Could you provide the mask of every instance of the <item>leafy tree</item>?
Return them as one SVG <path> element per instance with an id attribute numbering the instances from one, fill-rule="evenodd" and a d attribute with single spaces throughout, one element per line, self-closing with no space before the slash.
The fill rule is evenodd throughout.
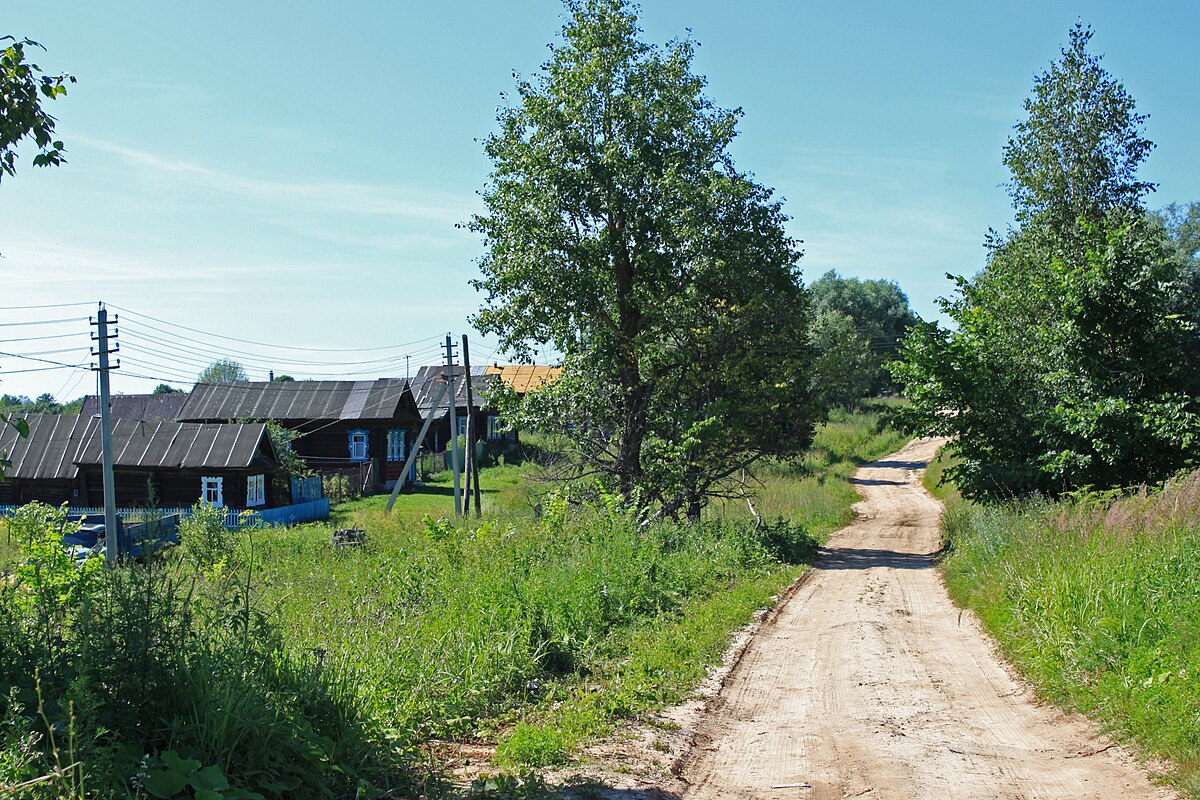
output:
<path id="1" fill-rule="evenodd" d="M 279 466 L 273 477 L 273 488 L 278 496 L 290 496 L 291 487 L 290 482 L 291 478 L 305 478 L 314 474 L 304 459 L 298 455 L 292 446 L 292 442 L 301 436 L 300 432 L 283 427 L 280 423 L 269 419 L 266 423 L 268 435 L 271 441 Z"/>
<path id="2" fill-rule="evenodd" d="M 1159 210 L 1155 215 L 1162 225 L 1168 237 L 1174 246 L 1178 260 L 1194 269 L 1200 269 L 1200 202 L 1192 202 L 1185 205 L 1173 203 Z"/>
<path id="3" fill-rule="evenodd" d="M 183 390 L 171 386 L 165 383 L 161 383 L 156 386 L 152 393 L 152 394 L 157 395 L 166 394 L 183 393 Z"/>
<path id="4" fill-rule="evenodd" d="M 815 324 L 825 314 L 839 314 L 849 317 L 853 329 L 866 343 L 871 357 L 864 361 L 855 361 L 856 368 L 867 372 L 867 387 L 859 397 L 869 393 L 878 393 L 892 385 L 883 367 L 884 363 L 896 357 L 903 334 L 920 320 L 910 307 L 907 296 L 893 280 L 865 280 L 843 277 L 831 269 L 810 286 Z M 827 331 L 814 331 L 814 343 L 819 339 L 839 349 L 840 353 L 832 354 L 822 373 L 823 386 L 832 387 L 832 382 L 845 381 L 846 387 L 835 391 L 841 396 L 854 395 L 862 379 L 862 374 L 838 373 L 831 368 L 837 361 L 846 359 L 858 342 L 831 340 Z M 831 320 L 826 318 L 825 325 L 829 325 Z"/>
<path id="5" fill-rule="evenodd" d="M 274 382 L 293 382 L 296 380 L 292 376 L 285 374 L 281 374 L 273 378 Z"/>
<path id="6" fill-rule="evenodd" d="M 635 9 L 623 0 L 568 0 L 563 39 L 535 81 L 518 80 L 515 101 L 498 112 L 499 130 L 484 141 L 494 169 L 482 195 L 487 210 L 468 225 L 486 239 L 477 286 L 488 298 L 472 322 L 521 358 L 532 359 L 535 345 L 550 345 L 564 355 L 564 375 L 524 410 L 524 423 L 561 428 L 573 439 L 585 469 L 607 476 L 625 498 L 657 503 L 666 514 L 684 508 L 691 517 L 725 479 L 766 452 L 799 448 L 811 433 L 812 404 L 808 386 L 807 299 L 796 272 L 797 246 L 783 231 L 784 214 L 768 190 L 737 169 L 728 151 L 740 112 L 716 108 L 703 93 L 705 79 L 691 72 L 695 43 L 682 39 L 661 48 L 640 41 Z"/>
<path id="7" fill-rule="evenodd" d="M 1027 118 L 1017 123 L 1004 151 L 1004 162 L 1014 176 L 1008 186 L 1020 223 L 1042 215 L 1061 230 L 1072 228 L 1080 216 L 1095 221 L 1114 209 L 1139 207 L 1143 198 L 1155 188 L 1153 183 L 1139 180 L 1136 169 L 1156 145 L 1142 135 L 1146 115 L 1136 113 L 1134 98 L 1101 66 L 1101 56 L 1090 52 L 1087 46 L 1094 32 L 1078 22 L 1069 32 L 1069 45 L 1061 49 L 1060 58 L 1035 79 L 1033 95 L 1024 102 Z"/>
<path id="8" fill-rule="evenodd" d="M 1136 167 L 1153 146 L 1140 135 L 1144 117 L 1134 112 L 1133 102 L 1085 48 L 1090 32 L 1076 26 L 1059 62 L 1037 79 L 1029 119 L 1019 124 L 1004 157 L 1014 172 L 1013 197 L 1022 227 L 1004 236 L 991 234 L 987 267 L 973 279 L 958 278 L 958 297 L 943 302 L 943 310 L 957 325 L 953 332 L 922 324 L 905 341 L 904 360 L 893 368 L 913 402 L 913 410 L 928 431 L 954 436 L 951 446 L 963 459 L 950 475 L 970 497 L 995 498 L 1037 491 L 1053 494 L 1079 487 L 1114 487 L 1161 480 L 1200 456 L 1200 372 L 1187 354 L 1196 334 L 1178 308 L 1181 264 L 1163 228 L 1146 213 L 1140 200 L 1153 187 L 1137 178 Z"/>
<path id="9" fill-rule="evenodd" d="M 196 383 L 229 383 L 250 380 L 242 364 L 230 359 L 224 358 L 213 362 L 198 375 Z"/>
<path id="10" fill-rule="evenodd" d="M 816 312 L 809 333 L 809 340 L 816 355 L 812 380 L 815 393 L 823 407 L 849 407 L 869 393 L 881 368 L 880 360 L 872 351 L 871 342 L 850 315 L 833 309 Z"/>
<path id="11" fill-rule="evenodd" d="M 35 166 L 57 165 L 65 162 L 63 142 L 54 139 L 55 119 L 42 108 L 43 101 L 52 101 L 67 93 L 66 83 L 75 83 L 76 78 L 63 74 L 54 76 L 45 74 L 38 65 L 27 60 L 27 48 L 44 48 L 35 41 L 4 36 L 0 40 L 0 109 L 0 181 L 6 175 L 15 175 L 17 143 L 31 137 L 39 153 L 32 159 Z"/>

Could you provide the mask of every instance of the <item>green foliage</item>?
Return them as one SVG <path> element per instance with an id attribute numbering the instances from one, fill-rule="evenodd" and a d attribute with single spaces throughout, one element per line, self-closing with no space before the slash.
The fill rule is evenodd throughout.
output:
<path id="1" fill-rule="evenodd" d="M 221 574 L 229 564 L 237 549 L 240 531 L 228 529 L 225 525 L 225 510 L 204 502 L 200 502 L 191 508 L 191 513 L 180 521 L 179 528 L 181 548 L 186 557 L 204 572 L 215 575 Z"/>
<path id="2" fill-rule="evenodd" d="M 155 387 L 152 393 L 153 395 L 169 394 L 184 393 L 183 390 L 173 387 L 165 383 L 161 383 Z"/>
<path id="3" fill-rule="evenodd" d="M 339 504 L 361 497 L 361 492 L 356 485 L 351 483 L 347 476 L 340 474 L 329 474 L 321 476 L 324 496 L 329 498 L 332 503 Z"/>
<path id="4" fill-rule="evenodd" d="M 25 513 L 16 526 L 25 547 L 15 570 L 0 583 L 0 684 L 14 688 L 0 700 L 0 778 L 38 782 L 47 797 L 106 798 L 142 791 L 153 797 L 263 798 L 343 796 L 368 780 L 406 781 L 405 759 L 393 740 L 363 710 L 348 675 L 337 673 L 309 654 L 286 652 L 273 621 L 255 604 L 250 570 L 229 568 L 221 574 L 196 572 L 189 561 L 172 552 L 118 569 L 81 569 L 67 586 L 57 570 L 23 567 L 49 557 L 42 545 L 59 537 L 60 513 L 41 507 Z M 253 563 L 249 549 L 230 564 Z"/>
<path id="5" fill-rule="evenodd" d="M 1143 197 L 1154 189 L 1155 184 L 1137 179 L 1137 169 L 1156 145 L 1141 135 L 1146 116 L 1135 112 L 1135 99 L 1101 66 L 1101 56 L 1087 50 L 1093 31 L 1077 22 L 1069 33 L 1070 45 L 1061 49 L 1060 58 L 1035 79 L 1033 95 L 1023 103 L 1028 116 L 1014 127 L 1015 133 L 1004 148 L 1004 162 L 1014 176 L 1008 187 L 1020 222 L 1025 223 L 1041 217 L 1060 230 L 1074 225 L 1079 217 L 1096 220 L 1114 210 L 1140 207 Z"/>
<path id="6" fill-rule="evenodd" d="M 825 310 L 815 314 L 809 333 L 809 339 L 816 354 L 812 378 L 815 393 L 822 408 L 849 407 L 870 393 L 881 363 L 872 353 L 869 339 L 857 329 L 854 319 L 847 314 L 834 310 Z"/>
<path id="7" fill-rule="evenodd" d="M 842 277 L 831 269 L 810 286 L 814 316 L 812 336 L 821 340 L 814 345 L 818 355 L 817 373 L 821 376 L 820 386 L 830 387 L 836 398 L 831 404 L 845 404 L 844 397 L 855 398 L 892 388 L 889 378 L 883 368 L 884 362 L 895 357 L 904 334 L 920 319 L 910 308 L 907 296 L 893 280 L 864 280 Z M 870 356 L 863 356 L 861 352 L 865 348 Z M 860 389 L 864 380 L 867 384 L 866 390 Z M 848 326 L 841 317 L 849 317 Z"/>
<path id="8" fill-rule="evenodd" d="M 1139 204 L 1152 185 L 1136 179 L 1136 167 L 1152 147 L 1139 133 L 1143 118 L 1133 112 L 1133 101 L 1085 49 L 1090 33 L 1077 25 L 1062 59 L 1036 80 L 1034 97 L 1025 104 L 1031 117 L 1020 125 L 1004 156 L 1015 177 L 1011 188 L 1022 227 L 1005 236 L 991 235 L 986 269 L 972 279 L 958 278 L 958 297 L 943 302 L 943 310 L 956 324 L 954 332 L 931 325 L 918 326 L 905 341 L 903 360 L 892 369 L 913 402 L 913 418 L 923 431 L 956 437 L 949 447 L 959 457 L 949 474 L 967 497 L 996 499 L 1036 492 L 1055 494 L 1086 486 L 1102 488 L 1162 481 L 1200 456 L 1200 370 L 1195 359 L 1197 295 L 1179 291 L 1188 276 L 1162 230 Z"/>
<path id="9" fill-rule="evenodd" d="M 962 503 L 950 505 L 942 526 L 949 550 L 944 562 L 947 584 L 956 601 L 975 610 L 1009 657 L 1044 695 L 1060 704 L 1098 717 L 1105 725 L 1137 743 L 1145 756 L 1166 758 L 1173 766 L 1175 779 L 1194 796 L 1200 793 L 1200 720 L 1196 705 L 1200 692 L 1200 490 L 1200 475 L 1194 474 L 1159 491 L 1118 499 L 1085 493 L 1057 503 L 1043 502 L 986 507 Z"/>
<path id="10" fill-rule="evenodd" d="M 292 443 L 303 434 L 298 431 L 286 428 L 274 420 L 267 420 L 266 425 L 268 434 L 279 465 L 273 477 L 273 488 L 277 496 L 290 497 L 291 487 L 290 482 L 292 478 L 307 478 L 314 474 L 306 462 L 293 448 Z"/>
<path id="11" fill-rule="evenodd" d="M 555 725 L 541 725 L 521 722 L 517 724 L 498 744 L 496 752 L 496 763 L 502 767 L 546 767 L 559 766 L 568 762 L 570 752 L 577 743 L 559 727 Z"/>
<path id="12" fill-rule="evenodd" d="M 34 166 L 50 166 L 65 163 L 63 142 L 54 139 L 56 120 L 43 109 L 42 104 L 67 94 L 66 84 L 77 82 L 73 76 L 62 74 L 55 76 L 45 74 L 37 64 L 27 60 L 26 48 L 44 49 L 40 44 L 29 39 L 17 39 L 12 36 L 0 36 L 0 83 L 0 96 L 3 104 L 0 108 L 0 180 L 4 175 L 15 176 L 16 147 L 23 139 L 31 138 L 39 152 L 33 159 Z"/>
<path id="13" fill-rule="evenodd" d="M 563 355 L 564 374 L 523 407 L 490 397 L 517 427 L 556 431 L 573 440 L 575 473 L 600 474 L 628 500 L 693 517 L 739 468 L 767 455 L 798 452 L 809 441 L 814 413 L 808 381 L 807 300 L 798 278 L 796 243 L 784 232 L 782 208 L 767 189 L 736 169 L 729 153 L 739 112 L 717 108 L 702 94 L 706 79 L 691 72 L 695 43 L 678 39 L 662 49 L 641 41 L 635 8 L 623 0 L 570 1 L 562 39 L 536 81 L 518 80 L 516 101 L 499 112 L 499 130 L 484 141 L 494 169 L 482 195 L 487 210 L 469 225 L 486 239 L 477 288 L 488 297 L 473 323 L 520 357 L 532 358 L 534 344 L 549 344 Z"/>
<path id="14" fill-rule="evenodd" d="M 244 367 L 236 361 L 227 358 L 223 358 L 214 361 L 197 376 L 197 383 L 228 383 L 246 381 L 250 380 Z"/>

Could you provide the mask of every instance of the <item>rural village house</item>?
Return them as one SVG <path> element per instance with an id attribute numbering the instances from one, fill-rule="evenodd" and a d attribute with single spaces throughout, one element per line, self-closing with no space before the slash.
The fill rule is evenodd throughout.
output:
<path id="1" fill-rule="evenodd" d="M 264 423 L 204 424 L 114 419 L 112 433 L 116 506 L 139 506 L 147 504 L 148 481 L 152 483 L 163 507 L 187 507 L 203 499 L 216 506 L 245 509 L 262 509 L 288 504 L 289 498 L 274 496 L 271 485 L 278 462 Z M 23 417 L 29 424 L 29 437 L 22 438 L 9 426 L 0 431 L 0 450 L 6 451 L 12 464 L 0 486 L 0 505 L 17 505 L 34 501 L 83 507 L 103 505 L 102 464 L 100 425 L 98 417 L 29 414 Z"/>
<path id="2" fill-rule="evenodd" d="M 177 414 L 177 420 L 192 422 L 219 422 L 235 420 L 273 420 L 300 435 L 291 443 L 296 453 L 319 473 L 339 472 L 351 475 L 365 493 L 378 492 L 398 479 L 422 420 L 412 392 L 404 379 L 381 378 L 377 380 L 197 383 Z"/>

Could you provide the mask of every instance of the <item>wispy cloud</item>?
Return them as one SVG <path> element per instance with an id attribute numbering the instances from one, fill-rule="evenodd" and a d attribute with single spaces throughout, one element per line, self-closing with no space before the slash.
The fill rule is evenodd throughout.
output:
<path id="1" fill-rule="evenodd" d="M 475 208 L 475 198 L 434 190 L 387 186 L 365 183 L 328 181 L 297 181 L 247 176 L 186 160 L 79 135 L 74 138 L 77 144 L 117 156 L 124 162 L 149 172 L 169 175 L 210 191 L 233 195 L 282 207 L 301 206 L 312 210 L 334 213 L 399 219 L 436 225 L 447 228 L 467 219 Z"/>

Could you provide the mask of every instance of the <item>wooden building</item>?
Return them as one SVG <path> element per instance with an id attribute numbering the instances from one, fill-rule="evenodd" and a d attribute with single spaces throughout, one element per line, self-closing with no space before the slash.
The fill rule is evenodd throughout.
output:
<path id="1" fill-rule="evenodd" d="M 112 425 L 115 501 L 121 507 L 143 506 L 148 502 L 149 486 L 153 485 L 161 507 L 186 507 L 203 500 L 220 507 L 257 509 L 289 504 L 290 498 L 273 496 L 272 482 L 278 463 L 264 423 L 207 424 L 114 420 Z M 99 418 L 68 415 L 27 415 L 29 437 L 20 437 L 10 427 L 0 434 L 0 450 L 7 451 L 12 464 L 0 486 L 0 504 L 18 505 L 36 500 L 56 505 L 66 502 L 73 506 L 92 507 L 103 506 L 102 448 Z"/>
<path id="2" fill-rule="evenodd" d="M 273 420 L 300 435 L 291 443 L 296 453 L 318 472 L 341 472 L 349 468 L 359 478 L 363 492 L 378 492 L 399 478 L 404 461 L 422 421 L 412 392 L 406 380 L 385 378 L 365 381 L 316 381 L 197 383 L 176 418 L 183 421 L 208 423 L 235 420 Z"/>
<path id="3" fill-rule="evenodd" d="M 461 368 L 455 368 L 455 390 L 454 401 L 458 436 L 466 436 L 468 411 L 473 419 L 475 441 L 486 440 L 490 451 L 502 452 L 517 443 L 515 432 L 504 430 L 498 413 L 487 402 L 488 393 L 496 384 L 496 377 L 488 374 L 486 367 L 472 367 L 472 403 L 468 410 L 466 383 Z M 422 418 L 434 416 L 424 443 L 425 448 L 432 452 L 439 452 L 445 449 L 451 437 L 450 407 L 451 399 L 448 391 L 435 406 L 438 391 L 447 381 L 447 371 L 444 365 L 420 367 L 413 381 L 413 390 Z"/>
<path id="4" fill-rule="evenodd" d="M 178 421 L 180 413 L 188 397 L 187 393 L 176 392 L 161 394 L 119 394 L 110 396 L 110 414 L 112 419 L 136 420 L 145 422 L 164 421 Z M 100 406 L 99 397 L 95 395 L 87 395 L 78 416 L 85 418 L 100 416 Z"/>

